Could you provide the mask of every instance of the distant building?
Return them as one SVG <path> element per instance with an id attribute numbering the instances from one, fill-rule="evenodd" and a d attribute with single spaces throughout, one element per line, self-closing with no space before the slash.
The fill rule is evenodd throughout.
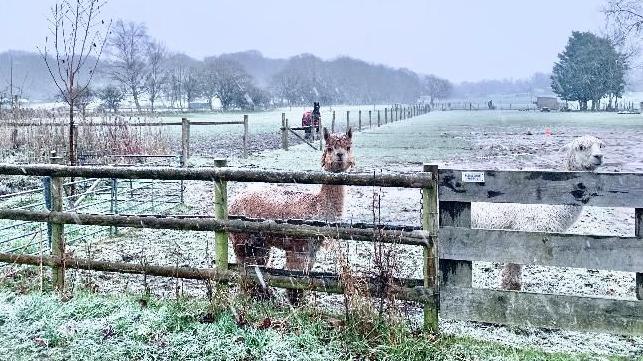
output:
<path id="1" fill-rule="evenodd" d="M 537 97 L 535 102 L 537 109 L 541 110 L 544 108 L 546 108 L 550 110 L 559 110 L 560 108 L 560 104 L 557 98 L 555 97 Z"/>
<path id="2" fill-rule="evenodd" d="M 188 104 L 188 110 L 210 110 L 210 106 L 208 102 L 206 101 L 194 101 L 189 103 Z"/>
<path id="3" fill-rule="evenodd" d="M 218 97 L 214 96 L 211 100 L 205 97 L 200 97 L 195 99 L 191 102 L 188 103 L 188 109 L 196 111 L 207 111 L 219 109 L 221 108 L 221 103 Z M 211 108 L 212 105 L 212 110 Z"/>

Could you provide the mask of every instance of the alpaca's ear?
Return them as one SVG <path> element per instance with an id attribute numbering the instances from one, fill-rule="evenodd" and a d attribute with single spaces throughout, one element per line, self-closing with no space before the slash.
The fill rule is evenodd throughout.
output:
<path id="1" fill-rule="evenodd" d="M 330 136 L 330 134 L 327 128 L 325 127 L 323 128 L 323 132 L 324 140 L 327 142 L 329 140 Z"/>
<path id="2" fill-rule="evenodd" d="M 572 148 L 572 144 L 570 143 L 565 144 L 563 147 L 562 146 L 559 150 L 559 152 L 569 152 Z"/>
<path id="3" fill-rule="evenodd" d="M 349 127 L 346 134 L 349 139 L 352 139 L 352 127 Z"/>

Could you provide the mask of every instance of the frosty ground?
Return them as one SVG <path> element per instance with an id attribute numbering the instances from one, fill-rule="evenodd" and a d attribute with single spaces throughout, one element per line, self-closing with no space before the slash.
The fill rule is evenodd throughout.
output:
<path id="1" fill-rule="evenodd" d="M 576 136 L 588 134 L 602 138 L 607 144 L 603 171 L 620 172 L 643 172 L 643 116 L 591 113 L 536 113 L 504 111 L 456 112 L 437 112 L 371 129 L 355 134 L 356 172 L 418 172 L 425 162 L 447 167 L 478 169 L 556 169 L 559 163 L 561 146 Z M 210 264 L 213 235 L 209 233 L 138 230 L 131 230 L 117 237 L 75 246 L 76 255 L 91 253 L 92 258 L 104 260 L 121 260 L 185 266 L 206 266 Z M 493 326 L 443 320 L 441 326 L 443 332 L 499 341 L 514 345 L 535 345 L 547 351 L 577 351 L 604 354 L 639 355 L 643 347 L 643 338 Z M 524 273 L 524 291 L 601 296 L 634 300 L 634 275 L 629 273 L 529 266 Z M 348 192 L 345 222 L 365 221 L 420 226 L 420 191 L 413 190 L 361 187 L 351 187 Z M 319 170 L 320 153 L 304 145 L 292 147 L 290 151 L 277 150 L 273 143 L 269 150 L 257 152 L 247 159 L 229 158 L 230 166 L 269 169 L 300 170 Z M 588 208 L 571 231 L 577 233 L 632 236 L 634 232 L 634 209 Z M 220 148 L 211 150 L 212 138 L 231 137 L 230 145 L 235 146 L 237 133 L 228 134 L 224 126 L 202 131 L 194 130 L 194 156 L 191 161 L 192 166 L 209 165 L 211 161 L 207 156 L 227 154 Z M 211 184 L 204 182 L 188 182 L 186 205 L 172 213 L 213 214 Z M 141 292 L 144 287 L 142 277 L 107 274 L 96 274 L 92 281 L 103 292 Z M 149 287 L 158 295 L 191 294 L 203 295 L 204 284 L 148 277 Z M 279 139 L 280 112 L 251 116 L 250 127 L 256 138 Z M 421 278 L 420 249 L 401 247 L 397 250 L 398 270 L 401 275 Z M 368 269 L 373 255 L 373 245 L 340 241 L 356 270 Z M 498 284 L 499 265 L 487 263 L 474 264 L 474 287 L 495 288 Z M 319 254 L 317 270 L 336 270 L 335 251 L 338 245 L 328 244 Z M 229 196 L 234 197 L 250 187 L 267 187 L 262 184 L 230 183 Z M 309 302 L 331 307 L 336 306 L 337 299 L 316 294 Z M 273 251 L 270 266 L 283 267 L 283 252 Z M 315 186 L 289 185 L 272 186 L 300 190 L 314 190 Z M 345 123 L 338 110 L 338 126 Z M 301 112 L 294 110 L 292 118 Z"/>

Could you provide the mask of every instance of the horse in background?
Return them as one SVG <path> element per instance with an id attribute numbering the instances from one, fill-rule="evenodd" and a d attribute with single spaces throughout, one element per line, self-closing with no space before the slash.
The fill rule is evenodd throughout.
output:
<path id="1" fill-rule="evenodd" d="M 307 127 L 305 130 L 305 135 L 304 139 L 310 139 L 315 140 L 315 138 L 319 139 L 320 133 L 320 121 L 321 119 L 320 106 L 319 102 L 314 102 L 313 108 L 312 112 L 310 111 L 305 112 L 302 117 L 302 127 Z M 314 128 L 316 136 L 311 133 Z"/>

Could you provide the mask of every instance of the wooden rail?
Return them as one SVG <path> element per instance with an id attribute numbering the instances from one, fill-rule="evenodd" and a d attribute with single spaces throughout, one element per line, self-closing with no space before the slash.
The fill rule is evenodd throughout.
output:
<path id="1" fill-rule="evenodd" d="M 441 169 L 439 173 L 439 192 L 441 201 L 472 202 L 495 202 L 532 204 L 550 204 L 613 207 L 643 208 L 643 173 L 610 173 L 543 171 L 490 171 Z M 463 173 L 484 175 L 484 182 L 476 183 L 463 181 Z"/>
<path id="2" fill-rule="evenodd" d="M 273 234 L 294 237 L 319 237 L 333 239 L 349 239 L 361 241 L 373 241 L 385 243 L 404 244 L 418 246 L 426 246 L 430 244 L 430 238 L 423 231 L 404 231 L 378 230 L 359 228 L 337 228 L 277 223 L 273 221 L 265 221 L 259 222 L 253 221 L 193 218 L 153 217 L 74 213 L 69 213 L 57 211 L 49 212 L 40 212 L 6 209 L 0 209 L 0 219 L 5 219 L 34 222 L 48 222 L 62 225 L 67 224 L 159 229 L 168 229 L 188 231 L 204 231 Z"/>
<path id="3" fill-rule="evenodd" d="M 430 186 L 432 178 L 431 174 L 424 173 L 402 174 L 378 174 L 336 173 L 300 171 L 268 171 L 233 168 L 202 167 L 196 168 L 99 166 L 70 166 L 42 164 L 30 165 L 0 164 L 0 174 L 10 175 L 68 177 L 139 179 L 178 180 L 194 180 L 209 181 L 221 179 L 228 181 L 245 182 L 280 183 L 321 184 L 413 188 L 422 188 Z"/>
<path id="4" fill-rule="evenodd" d="M 450 319 L 482 322 L 520 326 L 578 330 L 594 332 L 607 332 L 621 334 L 639 335 L 643 334 L 643 302 L 600 298 L 596 297 L 587 297 L 519 292 L 443 286 L 440 290 L 440 316 Z"/>
<path id="5" fill-rule="evenodd" d="M 176 126 L 183 126 L 182 122 L 171 121 L 167 122 L 136 122 L 123 121 L 119 122 L 106 122 L 84 123 L 75 123 L 75 126 L 80 127 L 121 127 L 125 126 L 138 127 L 153 127 Z M 68 127 L 70 123 L 56 122 L 0 122 L 0 126 L 9 127 L 34 126 L 43 126 Z M 245 121 L 190 121 L 190 125 L 201 126 L 233 125 L 243 125 Z"/>
<path id="6" fill-rule="evenodd" d="M 231 269 L 225 268 L 204 268 L 165 266 L 111 261 L 102 261 L 66 256 L 62 258 L 50 256 L 16 254 L 12 253 L 0 253 L 0 262 L 36 266 L 46 266 L 54 268 L 64 268 L 133 274 L 141 274 L 164 277 L 217 281 L 218 282 L 240 282 L 244 278 L 258 282 L 260 277 L 268 286 L 291 289 L 304 289 L 329 293 L 343 293 L 343 286 L 336 275 L 330 276 L 313 272 L 308 273 L 293 271 L 287 271 L 253 266 L 247 271 L 240 265 L 229 265 Z M 393 286 L 387 291 L 397 299 L 422 303 L 431 302 L 434 298 L 434 290 L 422 286 L 416 279 L 396 279 L 389 280 Z M 370 294 L 377 298 L 381 291 L 383 281 L 376 278 L 359 277 L 354 280 L 361 285 L 365 285 Z M 254 271 L 255 267 L 259 272 Z"/>

